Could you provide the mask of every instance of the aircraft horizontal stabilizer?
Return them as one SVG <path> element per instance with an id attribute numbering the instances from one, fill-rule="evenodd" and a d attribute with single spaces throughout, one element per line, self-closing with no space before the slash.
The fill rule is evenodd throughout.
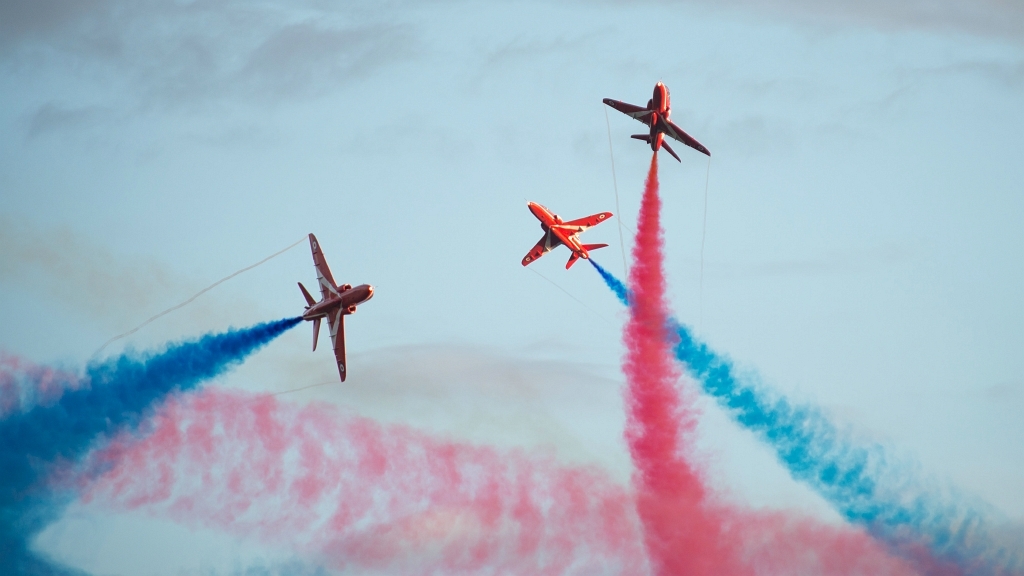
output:
<path id="1" fill-rule="evenodd" d="M 606 247 L 609 245 L 607 244 L 601 243 L 603 244 L 585 244 L 584 243 L 583 248 L 589 251 L 601 248 Z"/>
<path id="2" fill-rule="evenodd" d="M 631 138 L 641 140 L 645 142 L 650 143 L 650 135 L 648 134 L 642 134 L 638 135 L 631 135 Z"/>
<path id="3" fill-rule="evenodd" d="M 579 253 L 574 252 L 571 256 L 566 265 L 566 269 L 568 270 L 580 257 Z"/>
<path id="4" fill-rule="evenodd" d="M 304 287 L 300 282 L 298 285 L 308 305 L 309 306 L 313 306 L 317 302 Z"/>
<path id="5" fill-rule="evenodd" d="M 681 159 L 680 158 L 669 145 L 667 142 L 662 142 L 662 147 L 672 155 L 677 161 L 681 163 Z"/>

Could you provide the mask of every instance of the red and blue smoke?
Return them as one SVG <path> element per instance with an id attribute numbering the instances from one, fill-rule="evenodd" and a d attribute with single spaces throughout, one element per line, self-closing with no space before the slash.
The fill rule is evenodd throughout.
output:
<path id="1" fill-rule="evenodd" d="M 807 405 L 798 405 L 738 377 L 731 361 L 697 340 L 686 326 L 666 314 L 651 314 L 650 307 L 664 307 L 664 278 L 660 276 L 661 241 L 659 224 L 644 211 L 656 210 L 658 202 L 650 192 L 657 189 L 656 159 L 653 160 L 639 220 L 630 289 L 591 258 L 591 263 L 621 302 L 630 308 L 631 327 L 639 316 L 647 316 L 649 336 L 663 334 L 663 347 L 669 347 L 690 376 L 738 422 L 771 447 L 793 477 L 812 487 L 835 507 L 849 522 L 864 527 L 871 535 L 923 574 L 976 574 L 1007 575 L 1024 573 L 1024 555 L 1018 538 L 1002 534 L 981 506 L 969 504 L 966 497 L 944 495 L 913 475 L 911 467 L 894 461 L 881 445 L 858 443 L 843 433 L 819 410 Z M 633 379 L 650 379 L 652 374 L 665 374 L 663 379 L 672 380 L 657 354 L 648 354 L 632 375 Z M 712 558 L 718 548 L 706 544 L 701 547 L 703 557 L 713 563 L 711 569 L 694 571 L 694 564 L 687 566 L 690 573 L 735 573 L 721 560 Z M 628 359 L 640 344 L 627 338 Z M 663 403 L 674 402 L 663 389 L 656 389 Z M 644 282 L 656 266 L 659 276 Z M 652 390 L 646 390 L 638 397 L 649 398 Z M 685 427 L 686 415 L 675 419 Z M 687 479 L 675 479 L 676 484 L 686 483 Z M 662 326 L 652 326 L 659 318 Z M 660 573 L 679 573 L 671 569 Z"/>
<path id="2" fill-rule="evenodd" d="M 930 490 L 876 444 L 859 443 L 843 433 L 818 409 L 796 404 L 738 376 L 730 359 L 711 350 L 668 313 L 656 155 L 651 162 L 642 200 L 628 288 L 591 259 L 592 264 L 631 313 L 624 330 L 626 442 L 635 467 L 631 487 L 623 486 L 598 467 L 565 465 L 550 453 L 470 445 L 400 425 L 386 425 L 321 404 L 296 405 L 269 396 L 214 388 L 197 390 L 201 384 L 222 374 L 302 320 L 291 318 L 173 344 L 158 352 L 125 354 L 87 366 L 83 375 L 0 355 L 0 555 L 11 574 L 79 574 L 33 553 L 29 542 L 75 499 L 114 510 L 135 510 L 265 543 L 282 544 L 326 569 L 414 574 L 683 574 L 728 576 L 752 574 L 903 575 L 977 574 L 1005 576 L 1024 574 L 1019 540 L 1005 540 L 983 507 Z M 838 527 L 785 511 L 752 510 L 726 502 L 710 483 L 705 465 L 695 450 L 698 392 L 710 394 L 739 422 L 771 447 L 793 476 L 818 491 L 850 522 Z M 305 563 L 281 567 L 281 573 L 309 572 Z"/>
<path id="3" fill-rule="evenodd" d="M 470 445 L 400 425 L 386 425 L 321 404 L 297 405 L 269 396 L 209 387 L 197 393 L 173 397 L 152 416 L 146 436 L 125 435 L 91 457 L 109 464 L 83 495 L 83 500 L 112 510 L 134 510 L 173 520 L 189 527 L 215 529 L 246 539 L 289 548 L 327 568 L 340 571 L 409 574 L 649 574 L 653 563 L 644 545 L 645 529 L 638 515 L 637 496 L 598 467 L 562 465 L 552 454 Z M 710 505 L 715 514 L 729 518 L 736 548 L 762 574 L 911 575 L 905 563 L 891 557 L 865 533 L 779 512 L 741 511 Z M 665 526 L 687 526 L 687 519 L 667 515 Z"/>
<path id="4" fill-rule="evenodd" d="M 290 404 L 269 396 L 212 388 L 192 392 L 202 381 L 217 376 L 297 321 L 289 320 L 176 345 L 159 354 L 128 355 L 88 368 L 86 378 L 8 361 L 4 389 L 21 391 L 32 386 L 64 392 L 37 394 L 33 404 L 20 404 L 4 415 L 5 457 L 21 466 L 23 480 L 5 484 L 4 543 L 16 574 L 74 574 L 33 554 L 26 544 L 74 498 L 113 510 L 138 510 L 176 521 L 186 526 L 212 528 L 249 539 L 288 547 L 317 565 L 331 569 L 404 573 L 646 574 L 657 565 L 644 543 L 650 540 L 640 512 L 638 495 L 595 466 L 564 466 L 551 454 L 468 445 L 403 426 L 387 425 L 342 413 L 332 406 Z M 726 522 L 733 539 L 723 552 L 744 556 L 741 572 L 786 573 L 901 575 L 911 573 L 901 561 L 892 558 L 862 532 L 784 513 L 733 510 L 703 498 L 676 503 Z M 643 517 L 658 516 L 659 502 L 694 492 L 656 485 Z M 670 543 L 672 528 L 688 526 L 686 516 L 661 515 Z M 308 572 L 306 565 L 288 566 L 280 573 Z M 703 482 L 699 470 L 689 469 L 695 482 Z M 685 470 L 688 463 L 676 461 L 669 465 Z M 38 427 L 40 421 L 54 426 L 49 432 Z"/>
<path id="5" fill-rule="evenodd" d="M 115 435 L 133 431 L 168 394 L 193 389 L 205 381 L 217 377 L 302 320 L 290 318 L 174 344 L 157 353 L 126 353 L 102 362 L 90 364 L 81 378 L 68 372 L 38 367 L 6 356 L 0 366 L 0 471 L 0 556 L 12 574 L 53 574 L 72 573 L 41 559 L 29 550 L 28 541 L 57 517 L 78 492 L 69 480 L 90 451 Z"/>
<path id="6" fill-rule="evenodd" d="M 674 338 L 668 318 L 656 156 L 652 157 L 641 204 L 630 272 L 630 315 L 623 334 L 627 352 L 622 368 L 626 376 L 626 438 L 634 464 L 633 486 L 651 571 L 658 576 L 680 574 L 726 576 L 753 574 L 913 574 L 913 570 L 903 560 L 889 556 L 862 531 L 831 527 L 781 511 L 767 514 L 724 503 L 708 480 L 704 464 L 695 452 L 696 428 L 699 416 L 693 389 L 678 387 L 680 369 L 672 354 Z M 785 530 L 794 525 L 804 529 Z"/>

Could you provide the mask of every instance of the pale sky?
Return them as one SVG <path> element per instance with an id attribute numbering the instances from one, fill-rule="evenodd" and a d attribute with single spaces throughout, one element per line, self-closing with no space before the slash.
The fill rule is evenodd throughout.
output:
<path id="1" fill-rule="evenodd" d="M 929 3 L 764 1 L 414 3 L 68 2 L 5 2 L 0 15 L 0 349 L 44 363 L 80 368 L 103 342 L 214 281 L 315 232 L 338 282 L 374 284 L 376 296 L 348 321 L 349 382 L 290 395 L 294 402 L 322 399 L 387 422 L 401 422 L 472 442 L 555 449 L 564 461 L 597 463 L 625 482 L 631 470 L 622 432 L 620 307 L 586 263 L 564 271 L 568 252 L 561 248 L 530 267 L 565 288 L 579 303 L 519 264 L 542 232 L 524 202 L 536 200 L 569 219 L 611 210 L 617 218 L 585 233 L 586 242 L 612 244 L 594 257 L 621 277 L 622 258 L 616 219 L 632 230 L 650 150 L 630 137 L 643 126 L 601 104 L 604 96 L 644 105 L 658 79 L 672 90 L 673 120 L 711 149 L 703 291 L 699 271 L 707 160 L 680 144 L 681 164 L 663 154 L 661 175 L 671 300 L 676 313 L 714 347 L 777 391 L 824 408 L 842 425 L 919 463 L 921 471 L 980 498 L 1018 526 L 1024 517 L 1024 162 L 1024 7 L 1011 3 L 947 0 Z M 281 561 L 291 556 L 220 534 L 199 534 L 165 520 L 80 506 L 42 535 L 38 547 L 96 574 L 197 574 Z M 315 283 L 308 246 L 304 243 L 140 331 L 125 342 L 137 348 L 300 313 L 303 300 L 294 282 Z M 767 450 L 710 404 L 702 421 L 703 443 L 725 493 L 749 505 L 804 510 L 835 520 L 825 501 L 790 479 Z M 328 347 L 311 354 L 309 326 L 299 326 L 217 385 L 278 392 L 335 378 Z M 608 142 L 610 125 L 621 212 L 616 209 Z"/>

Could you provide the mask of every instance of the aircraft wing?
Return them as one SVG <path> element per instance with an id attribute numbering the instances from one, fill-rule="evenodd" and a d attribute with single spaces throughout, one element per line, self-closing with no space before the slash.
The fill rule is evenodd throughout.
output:
<path id="1" fill-rule="evenodd" d="M 647 124 L 650 122 L 650 115 L 652 111 L 646 108 L 611 99 L 606 98 L 603 99 L 603 103 L 631 117 Z"/>
<path id="2" fill-rule="evenodd" d="M 327 316 L 329 330 L 340 375 L 341 381 L 344 382 L 347 374 L 343 310 L 339 307 L 338 309 Z"/>
<path id="3" fill-rule="evenodd" d="M 317 239 L 313 234 L 309 234 L 309 238 L 316 272 L 321 291 L 322 298 L 326 299 L 329 294 L 338 295 L 336 285 L 323 253 Z"/>
<path id="4" fill-rule="evenodd" d="M 522 265 L 526 266 L 552 250 L 561 243 L 548 232 L 545 233 L 545 234 L 522 260 Z"/>
<path id="5" fill-rule="evenodd" d="M 664 133 L 674 139 L 710 157 L 711 155 L 709 150 L 671 121 L 663 121 L 662 126 Z"/>
<path id="6" fill-rule="evenodd" d="M 609 212 L 603 212 L 567 222 L 557 225 L 558 228 L 575 233 L 581 232 L 602 222 L 614 215 Z"/>

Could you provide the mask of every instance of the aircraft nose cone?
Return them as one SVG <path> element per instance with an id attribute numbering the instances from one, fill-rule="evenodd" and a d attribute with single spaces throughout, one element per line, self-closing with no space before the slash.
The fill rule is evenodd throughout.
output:
<path id="1" fill-rule="evenodd" d="M 371 298 L 372 298 L 373 294 L 374 294 L 374 290 L 373 286 L 368 285 L 366 289 L 367 293 L 367 300 Z"/>

